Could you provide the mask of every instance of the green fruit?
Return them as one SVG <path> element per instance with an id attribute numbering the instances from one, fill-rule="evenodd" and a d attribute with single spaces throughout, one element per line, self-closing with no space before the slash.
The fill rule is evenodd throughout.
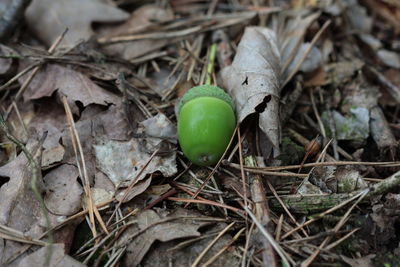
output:
<path id="1" fill-rule="evenodd" d="M 179 104 L 178 119 L 178 137 L 181 148 L 186 157 L 191 160 L 194 164 L 202 166 L 212 165 L 218 162 L 226 149 L 236 126 L 236 120 L 233 101 L 230 96 L 221 89 L 217 87 L 208 85 L 193 87 L 183 96 Z"/>

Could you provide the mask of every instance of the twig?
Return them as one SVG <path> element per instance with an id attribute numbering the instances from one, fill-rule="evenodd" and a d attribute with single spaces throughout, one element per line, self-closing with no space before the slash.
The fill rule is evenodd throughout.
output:
<path id="1" fill-rule="evenodd" d="M 200 267 L 206 267 L 210 265 L 225 251 L 235 242 L 246 229 L 247 228 L 243 228 L 232 238 L 233 239 L 212 257 L 206 262 Z"/>
<path id="2" fill-rule="evenodd" d="M 244 207 L 244 208 L 247 213 L 251 218 L 257 227 L 264 236 L 269 242 L 281 258 L 283 263 L 287 266 L 292 266 L 288 263 L 290 262 L 294 267 L 295 263 L 289 256 L 288 256 L 280 246 L 268 232 L 263 226 L 257 219 L 255 215 L 246 207 Z"/>
<path id="3" fill-rule="evenodd" d="M 128 187 L 125 191 L 123 196 L 118 203 L 112 214 L 106 224 L 107 227 L 111 222 L 115 215 L 117 211 L 125 200 L 136 183 L 140 178 L 140 177 L 145 170 L 148 166 L 152 160 L 156 155 L 158 153 L 159 149 L 158 149 L 156 150 L 155 150 L 146 163 L 141 169 L 134 179 L 132 179 Z"/>
<path id="4" fill-rule="evenodd" d="M 348 218 L 351 212 L 362 199 L 367 195 L 369 190 L 368 189 L 363 191 L 362 191 L 359 197 L 355 203 L 350 207 L 341 219 L 336 225 L 333 230 L 335 233 L 339 231 L 342 226 L 344 225 Z M 325 239 L 320 245 L 316 251 L 304 262 L 300 265 L 303 267 L 308 267 L 314 260 L 325 246 L 332 238 L 332 236 L 329 236 L 325 238 Z"/>
<path id="5" fill-rule="evenodd" d="M 74 123 L 73 116 L 66 97 L 63 94 L 62 99 L 66 115 L 70 130 L 71 139 L 75 155 L 79 172 L 87 199 L 88 203 L 89 216 L 91 225 L 90 227 L 94 237 L 97 235 L 96 227 L 94 217 L 96 216 L 101 226 L 106 233 L 109 233 L 98 211 L 96 206 L 94 204 L 90 187 L 90 183 L 86 167 L 85 159 L 82 147 L 79 136 Z"/>
<path id="6" fill-rule="evenodd" d="M 325 22 L 325 23 L 317 33 L 311 41 L 309 46 L 296 65 L 292 71 L 288 76 L 282 85 L 281 88 L 285 87 L 286 85 L 293 77 L 297 72 L 308 55 L 311 51 L 316 42 L 317 42 L 322 34 L 331 23 L 331 20 L 329 20 Z"/>

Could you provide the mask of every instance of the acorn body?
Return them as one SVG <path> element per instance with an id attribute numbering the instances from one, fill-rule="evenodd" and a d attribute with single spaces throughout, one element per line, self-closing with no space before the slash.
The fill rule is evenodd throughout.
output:
<path id="1" fill-rule="evenodd" d="M 183 97 L 180 104 L 178 116 L 178 137 L 181 148 L 186 157 L 190 159 L 195 165 L 205 166 L 217 163 L 223 154 L 227 147 L 236 125 L 236 120 L 233 103 L 229 95 L 221 89 L 217 87 L 206 85 L 191 88 Z"/>

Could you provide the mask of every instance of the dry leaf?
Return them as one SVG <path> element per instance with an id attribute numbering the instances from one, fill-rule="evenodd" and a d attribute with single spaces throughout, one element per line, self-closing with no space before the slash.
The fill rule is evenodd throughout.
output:
<path id="1" fill-rule="evenodd" d="M 46 101 L 35 104 L 36 109 L 32 119 L 29 123 L 25 122 L 30 132 L 35 131 L 37 136 L 42 136 L 46 131 L 47 133 L 46 139 L 43 144 L 42 161 L 42 168 L 47 168 L 59 162 L 61 162 L 64 156 L 65 152 L 64 146 L 60 142 L 62 136 L 62 132 L 66 127 L 66 119 L 65 112 L 62 107 L 52 99 L 50 101 Z"/>
<path id="2" fill-rule="evenodd" d="M 140 125 L 141 129 L 139 129 L 139 133 L 144 133 L 146 137 L 159 138 L 157 139 L 163 140 L 161 139 L 166 139 L 171 142 L 176 143 L 177 141 L 176 130 L 177 132 L 176 127 L 164 114 L 160 113 L 159 112 L 156 116 L 152 117 L 141 122 L 140 121 L 139 127 Z"/>
<path id="3" fill-rule="evenodd" d="M 0 75 L 6 75 L 11 72 L 14 60 L 12 58 L 0 57 Z M 1 45 L 0 43 L 0 56 L 8 56 L 17 55 L 16 51 L 4 45 Z"/>
<path id="4" fill-rule="evenodd" d="M 227 225 L 224 223 L 220 223 L 207 228 L 207 231 L 202 232 L 202 236 L 197 241 L 195 237 L 190 240 L 184 240 L 185 241 L 173 240 L 168 242 L 158 243 L 151 248 L 141 263 L 142 266 L 151 267 L 185 266 L 191 266 L 199 254 L 206 249 L 206 247 L 210 244 L 217 234 L 221 232 Z M 228 249 L 215 260 L 210 266 L 214 267 L 225 266 L 240 266 L 241 259 L 235 255 L 238 251 L 234 245 L 230 245 Z M 203 264 L 219 252 L 223 247 L 228 246 L 232 239 L 229 234 L 223 234 L 209 250 L 200 262 L 198 266 L 208 266 Z M 186 241 L 189 243 L 182 244 Z"/>
<path id="5" fill-rule="evenodd" d="M 94 146 L 98 168 L 106 174 L 113 182 L 117 186 L 124 182 L 130 181 L 136 177 L 149 159 L 153 151 L 149 153 L 145 147 L 144 139 L 132 139 L 129 141 L 99 140 L 99 142 Z M 141 176 L 137 179 L 140 180 L 146 176 L 144 175 L 160 171 L 164 176 L 169 177 L 173 175 L 177 172 L 175 158 L 176 156 L 174 152 L 164 157 L 155 156 Z"/>
<path id="6" fill-rule="evenodd" d="M 69 216 L 79 211 L 81 207 L 81 196 L 83 192 L 82 186 L 77 181 L 79 175 L 78 170 L 75 166 L 66 164 L 65 164 L 51 171 L 43 178 L 47 192 L 45 198 L 45 204 L 47 208 L 50 212 L 54 214 L 59 215 Z"/>
<path id="7" fill-rule="evenodd" d="M 53 244 L 49 246 L 44 247 L 29 255 L 24 258 L 17 267 L 40 267 L 44 266 L 53 267 L 59 267 L 63 266 L 74 267 L 82 267 L 87 266 L 77 261 L 70 256 L 66 255 L 65 252 L 64 244 Z M 49 262 L 47 262 L 48 257 L 50 257 Z M 48 263 L 48 265 L 45 264 Z M 51 246 L 51 250 L 50 247 Z"/>
<path id="8" fill-rule="evenodd" d="M 56 39 L 65 29 L 69 30 L 60 45 L 70 47 L 75 45 L 79 42 L 88 40 L 94 33 L 91 26 L 92 22 L 115 22 L 122 21 L 128 18 L 128 14 L 122 10 L 104 3 L 98 0 L 34 0 L 26 11 L 25 15 L 27 23 L 41 40 L 49 46 L 54 43 Z"/>
<path id="9" fill-rule="evenodd" d="M 139 214 L 137 218 L 137 225 L 130 228 L 126 231 L 120 241 L 124 242 L 128 236 L 153 225 L 155 226 L 149 228 L 143 233 L 132 240 L 129 243 L 125 260 L 126 266 L 137 266 L 141 261 L 154 242 L 157 240 L 164 242 L 180 238 L 201 236 L 197 229 L 209 223 L 202 221 L 197 221 L 192 218 L 200 215 L 193 211 L 181 209 L 177 209 L 171 214 L 158 214 L 152 210 L 147 210 Z M 167 219 L 171 219 L 170 221 L 162 221 Z M 189 219 L 185 219 L 185 217 L 192 217 Z M 175 220 L 171 220 L 173 218 L 178 218 Z"/>
<path id="10" fill-rule="evenodd" d="M 55 64 L 48 64 L 40 70 L 31 82 L 23 96 L 25 101 L 42 98 L 43 97 L 50 96 L 57 90 L 58 93 L 66 96 L 71 106 L 75 106 L 75 101 L 79 101 L 85 106 L 92 104 L 106 105 L 111 103 L 115 104 L 119 102 L 118 97 L 111 93 L 103 89 L 90 80 L 90 79 L 81 73 L 70 68 Z"/>
<path id="11" fill-rule="evenodd" d="M 111 37 L 131 34 L 140 32 L 152 26 L 156 25 L 156 23 L 161 23 L 173 19 L 173 14 L 171 10 L 154 5 L 146 5 L 139 8 L 132 13 L 130 19 L 120 26 L 112 29 L 112 31 L 105 37 L 107 38 Z M 127 60 L 135 58 L 148 53 L 164 46 L 171 41 L 167 39 L 161 39 L 159 40 L 141 40 L 104 45 L 103 48 L 109 53 L 113 55 L 117 55 Z"/>
<path id="12" fill-rule="evenodd" d="M 92 182 L 97 172 L 96 167 L 96 160 L 93 146 L 95 142 L 95 138 L 103 138 L 117 140 L 127 140 L 129 136 L 129 128 L 124 115 L 122 105 L 110 106 L 105 112 L 99 105 L 90 105 L 83 110 L 80 120 L 75 123 L 76 128 L 80 139 L 85 159 L 87 173 L 90 180 Z M 70 130 L 67 127 L 63 132 L 62 142 L 65 148 L 65 154 L 63 163 L 76 164 L 76 159 L 71 140 Z"/>
<path id="13" fill-rule="evenodd" d="M 266 135 L 273 146 L 274 150 L 274 157 L 279 154 L 280 131 L 279 106 L 280 66 L 280 54 L 276 42 L 276 37 L 273 31 L 266 28 L 258 27 L 247 27 L 243 36 L 238 46 L 237 53 L 233 61 L 232 65 L 227 67 L 222 70 L 222 77 L 225 87 L 228 91 L 235 101 L 238 117 L 238 121 L 241 122 L 249 115 L 256 112 L 260 113 L 259 126 Z"/>
<path id="14" fill-rule="evenodd" d="M 45 225 L 41 225 L 43 217 L 39 202 L 36 198 L 31 188 L 32 173 L 30 167 L 28 167 L 28 161 L 24 154 L 20 153 L 17 158 L 0 168 L 0 177 L 8 177 L 9 181 L 0 187 L 0 223 L 7 226 L 22 232 L 27 236 L 38 237 L 45 229 Z M 5 261 L 23 246 L 23 244 L 8 240 L 1 240 L 0 243 L 4 243 L 4 247 L 0 251 L 0 265 L 2 266 L 4 261 Z M 27 145 L 27 149 L 34 154 L 37 149 L 38 142 L 32 140 Z M 38 177 L 38 182 L 41 182 L 41 177 Z"/>

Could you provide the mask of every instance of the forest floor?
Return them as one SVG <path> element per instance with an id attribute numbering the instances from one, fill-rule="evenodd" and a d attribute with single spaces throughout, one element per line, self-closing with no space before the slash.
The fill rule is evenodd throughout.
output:
<path id="1" fill-rule="evenodd" d="M 2 0 L 0 7 L 0 266 L 362 266 L 400 266 L 400 167 L 398 141 L 400 137 L 400 3 L 396 0 L 169 0 L 150 1 L 118 0 Z M 192 87 L 205 84 L 219 86 L 232 97 L 236 115 L 236 129 L 222 141 L 213 132 L 206 140 L 213 149 L 221 143 L 229 143 L 218 163 L 205 167 L 196 166 L 182 153 L 177 132 L 180 99 Z M 207 111 L 222 123 L 229 120 L 206 103 Z M 191 137 L 196 142 L 209 133 L 200 131 Z M 202 114 L 190 114 L 193 122 Z"/>

